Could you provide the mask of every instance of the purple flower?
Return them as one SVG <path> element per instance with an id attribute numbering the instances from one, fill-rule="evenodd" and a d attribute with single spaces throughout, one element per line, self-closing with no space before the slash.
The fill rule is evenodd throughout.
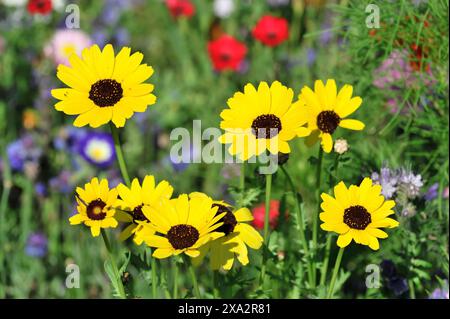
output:
<path id="1" fill-rule="evenodd" d="M 111 165 L 115 158 L 116 154 L 115 155 L 114 142 L 112 137 L 109 133 L 99 132 L 90 132 L 86 134 L 83 140 L 80 141 L 79 147 L 79 151 L 82 157 L 88 162 L 103 168 Z"/>
<path id="2" fill-rule="evenodd" d="M 71 182 L 70 181 L 72 177 L 72 173 L 68 170 L 64 170 L 60 172 L 58 176 L 54 177 L 49 180 L 49 186 L 56 191 L 66 194 L 71 192 L 72 190 L 73 192 L 73 186 Z"/>
<path id="3" fill-rule="evenodd" d="M 25 249 L 25 253 L 29 256 L 33 257 L 40 258 L 44 257 L 47 253 L 48 247 L 48 241 L 46 237 L 43 233 L 37 232 L 29 235 L 26 245 Z"/>
<path id="4" fill-rule="evenodd" d="M 434 183 L 427 191 L 424 196 L 425 200 L 430 201 L 438 197 L 438 193 L 439 185 L 438 183 Z"/>
<path id="5" fill-rule="evenodd" d="M 169 161 L 175 171 L 179 172 L 183 171 L 192 163 L 199 159 L 201 155 L 200 150 L 198 150 L 193 144 L 191 145 L 187 145 L 181 149 L 182 154 L 173 154 L 171 153 L 168 158 Z M 187 148 L 187 151 L 184 150 Z"/>
<path id="6" fill-rule="evenodd" d="M 97 30 L 92 34 L 93 42 L 97 44 L 101 47 L 103 47 L 108 41 L 108 37 L 103 30 Z"/>
<path id="7" fill-rule="evenodd" d="M 306 56 L 307 64 L 309 66 L 313 65 L 316 60 L 316 51 L 312 48 L 308 48 Z"/>
<path id="8" fill-rule="evenodd" d="M 402 277 L 397 277 L 397 276 L 388 280 L 386 285 L 388 289 L 389 289 L 393 292 L 396 297 L 400 296 L 409 290 L 408 284 L 406 279 Z"/>
<path id="9" fill-rule="evenodd" d="M 429 297 L 429 299 L 449 299 L 449 287 L 447 279 L 446 281 L 445 279 L 444 286 L 440 288 L 436 288 Z"/>
<path id="10" fill-rule="evenodd" d="M 35 144 L 34 138 L 30 135 L 26 135 L 21 138 L 11 143 L 7 147 L 7 153 L 9 162 L 12 169 L 18 171 L 23 171 L 26 163 L 29 162 L 33 163 L 38 164 L 40 158 L 42 154 L 42 150 Z"/>
<path id="11" fill-rule="evenodd" d="M 400 174 L 399 181 L 400 186 L 399 187 L 404 191 L 408 198 L 412 199 L 416 197 L 420 194 L 420 190 L 423 185 L 422 178 L 420 174 L 416 175 L 411 171 L 409 170 L 402 169 Z"/>
<path id="12" fill-rule="evenodd" d="M 380 173 L 374 171 L 371 175 L 372 180 L 377 184 L 381 185 L 382 187 L 382 192 L 381 190 L 382 195 L 386 197 L 388 199 L 392 198 L 397 190 L 398 176 L 398 174 L 394 171 L 387 167 L 382 167 L 380 171 Z"/>

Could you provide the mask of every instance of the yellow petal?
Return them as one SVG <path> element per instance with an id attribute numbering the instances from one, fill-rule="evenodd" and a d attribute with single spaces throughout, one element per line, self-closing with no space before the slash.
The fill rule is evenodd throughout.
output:
<path id="1" fill-rule="evenodd" d="M 252 221 L 254 218 L 251 212 L 248 208 L 241 208 L 234 212 L 235 217 L 238 222 L 241 222 Z"/>
<path id="2" fill-rule="evenodd" d="M 333 142 L 331 134 L 327 133 L 322 133 L 321 140 L 321 144 L 324 151 L 324 152 L 329 153 L 331 152 L 333 146 Z"/>
<path id="3" fill-rule="evenodd" d="M 153 252 L 152 256 L 156 258 L 161 259 L 169 257 L 174 253 L 173 249 L 169 248 L 165 249 L 161 248 L 158 248 Z"/>
<path id="4" fill-rule="evenodd" d="M 341 248 L 343 248 L 349 245 L 352 239 L 352 232 L 348 232 L 342 235 L 339 235 L 337 242 L 337 245 Z"/>
<path id="5" fill-rule="evenodd" d="M 353 130 L 363 130 L 365 126 L 364 123 L 358 120 L 350 119 L 344 119 L 340 121 L 339 126 L 345 128 Z"/>
<path id="6" fill-rule="evenodd" d="M 240 233 L 239 237 L 250 247 L 254 249 L 258 249 L 261 247 L 263 240 L 262 236 L 251 226 L 247 224 L 241 223 L 235 227 L 235 232 L 236 232 Z"/>

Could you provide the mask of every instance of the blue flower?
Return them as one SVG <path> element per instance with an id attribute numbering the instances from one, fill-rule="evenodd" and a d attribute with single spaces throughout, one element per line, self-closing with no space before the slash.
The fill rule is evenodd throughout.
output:
<path id="1" fill-rule="evenodd" d="M 396 267 L 394 263 L 390 260 L 383 260 L 380 266 L 382 271 L 382 275 L 385 279 L 386 287 L 393 292 L 395 296 L 399 296 L 409 290 L 408 284 L 405 278 L 398 275 Z"/>
<path id="2" fill-rule="evenodd" d="M 18 171 L 23 171 L 26 162 L 32 162 L 38 164 L 40 158 L 42 154 L 42 150 L 35 144 L 34 138 L 30 135 L 26 135 L 21 138 L 11 143 L 7 147 L 7 153 L 9 162 L 12 169 Z"/>
<path id="3" fill-rule="evenodd" d="M 86 129 L 73 127 L 72 126 L 68 126 L 60 129 L 56 137 L 54 138 L 53 143 L 54 147 L 58 150 L 65 151 L 77 152 L 79 145 L 80 141 L 83 140 L 87 133 Z"/>
<path id="4" fill-rule="evenodd" d="M 424 195 L 425 200 L 430 201 L 438 197 L 438 193 L 439 185 L 438 183 L 434 183 L 427 191 Z"/>
<path id="5" fill-rule="evenodd" d="M 107 167 L 112 164 L 115 158 L 115 153 L 114 144 L 112 136 L 108 133 L 98 132 L 89 132 L 81 142 L 80 140 L 79 151 L 82 157 L 88 162 L 103 168 Z"/>
<path id="6" fill-rule="evenodd" d="M 48 241 L 46 237 L 43 233 L 36 232 L 29 235 L 26 245 L 25 249 L 25 253 L 29 256 L 33 257 L 40 258 L 44 257 L 47 253 L 48 249 Z"/>

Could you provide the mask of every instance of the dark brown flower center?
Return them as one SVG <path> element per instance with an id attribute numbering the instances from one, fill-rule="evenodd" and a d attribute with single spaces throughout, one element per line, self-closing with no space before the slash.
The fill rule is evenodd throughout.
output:
<path id="1" fill-rule="evenodd" d="M 221 60 L 225 62 L 227 62 L 231 60 L 231 56 L 227 53 L 224 53 L 220 55 Z"/>
<path id="2" fill-rule="evenodd" d="M 89 97 L 97 106 L 102 107 L 113 106 L 120 101 L 123 96 L 123 90 L 121 84 L 114 80 L 110 79 L 104 79 L 98 81 L 92 85 L 89 93 Z"/>
<path id="3" fill-rule="evenodd" d="M 196 243 L 199 238 L 199 233 L 197 229 L 190 225 L 182 224 L 176 225 L 171 227 L 167 233 L 167 238 L 173 248 L 178 249 L 183 249 L 188 248 L 192 246 Z"/>
<path id="4" fill-rule="evenodd" d="M 149 221 L 144 214 L 142 210 L 142 205 L 138 205 L 140 206 L 135 207 L 132 212 L 133 221 L 135 222 L 140 221 Z"/>
<path id="5" fill-rule="evenodd" d="M 363 206 L 357 205 L 345 209 L 344 214 L 344 223 L 348 225 L 349 227 L 353 229 L 364 230 L 371 222 L 371 215 Z"/>
<path id="6" fill-rule="evenodd" d="M 318 115 L 317 120 L 317 125 L 319 129 L 323 132 L 332 134 L 335 131 L 339 124 L 341 119 L 340 118 L 334 111 L 323 111 Z"/>
<path id="7" fill-rule="evenodd" d="M 275 137 L 281 131 L 282 127 L 280 119 L 276 116 L 272 114 L 265 114 L 259 116 L 253 121 L 251 126 L 252 132 L 258 139 L 261 138 L 265 139 Z"/>
<path id="8" fill-rule="evenodd" d="M 214 231 L 226 233 L 224 234 L 227 235 L 233 232 L 236 225 L 237 225 L 237 221 L 234 215 L 230 209 L 227 206 L 219 204 L 215 204 L 211 205 L 214 207 L 218 207 L 217 211 L 216 216 L 225 212 L 227 213 L 218 221 L 218 223 L 223 222 L 223 224 Z"/>
<path id="9" fill-rule="evenodd" d="M 107 205 L 100 199 L 96 199 L 88 204 L 87 208 L 87 216 L 92 220 L 102 220 L 106 217 L 106 213 L 102 209 Z"/>

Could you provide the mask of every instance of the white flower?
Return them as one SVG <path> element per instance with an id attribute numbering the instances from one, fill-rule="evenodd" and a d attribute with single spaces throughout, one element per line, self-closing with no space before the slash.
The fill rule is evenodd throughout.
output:
<path id="1" fill-rule="evenodd" d="M 12 6 L 16 7 L 23 6 L 27 3 L 27 0 L 0 0 L 0 3 L 5 5 L 6 6 Z"/>
<path id="2" fill-rule="evenodd" d="M 234 4 L 234 0 L 215 0 L 213 4 L 213 10 L 216 16 L 220 18 L 226 18 L 230 16 L 234 10 L 235 6 Z"/>
<path id="3" fill-rule="evenodd" d="M 340 138 L 336 140 L 334 146 L 334 151 L 339 154 L 341 155 L 348 151 L 349 146 L 348 145 L 347 141 L 344 139 Z"/>

